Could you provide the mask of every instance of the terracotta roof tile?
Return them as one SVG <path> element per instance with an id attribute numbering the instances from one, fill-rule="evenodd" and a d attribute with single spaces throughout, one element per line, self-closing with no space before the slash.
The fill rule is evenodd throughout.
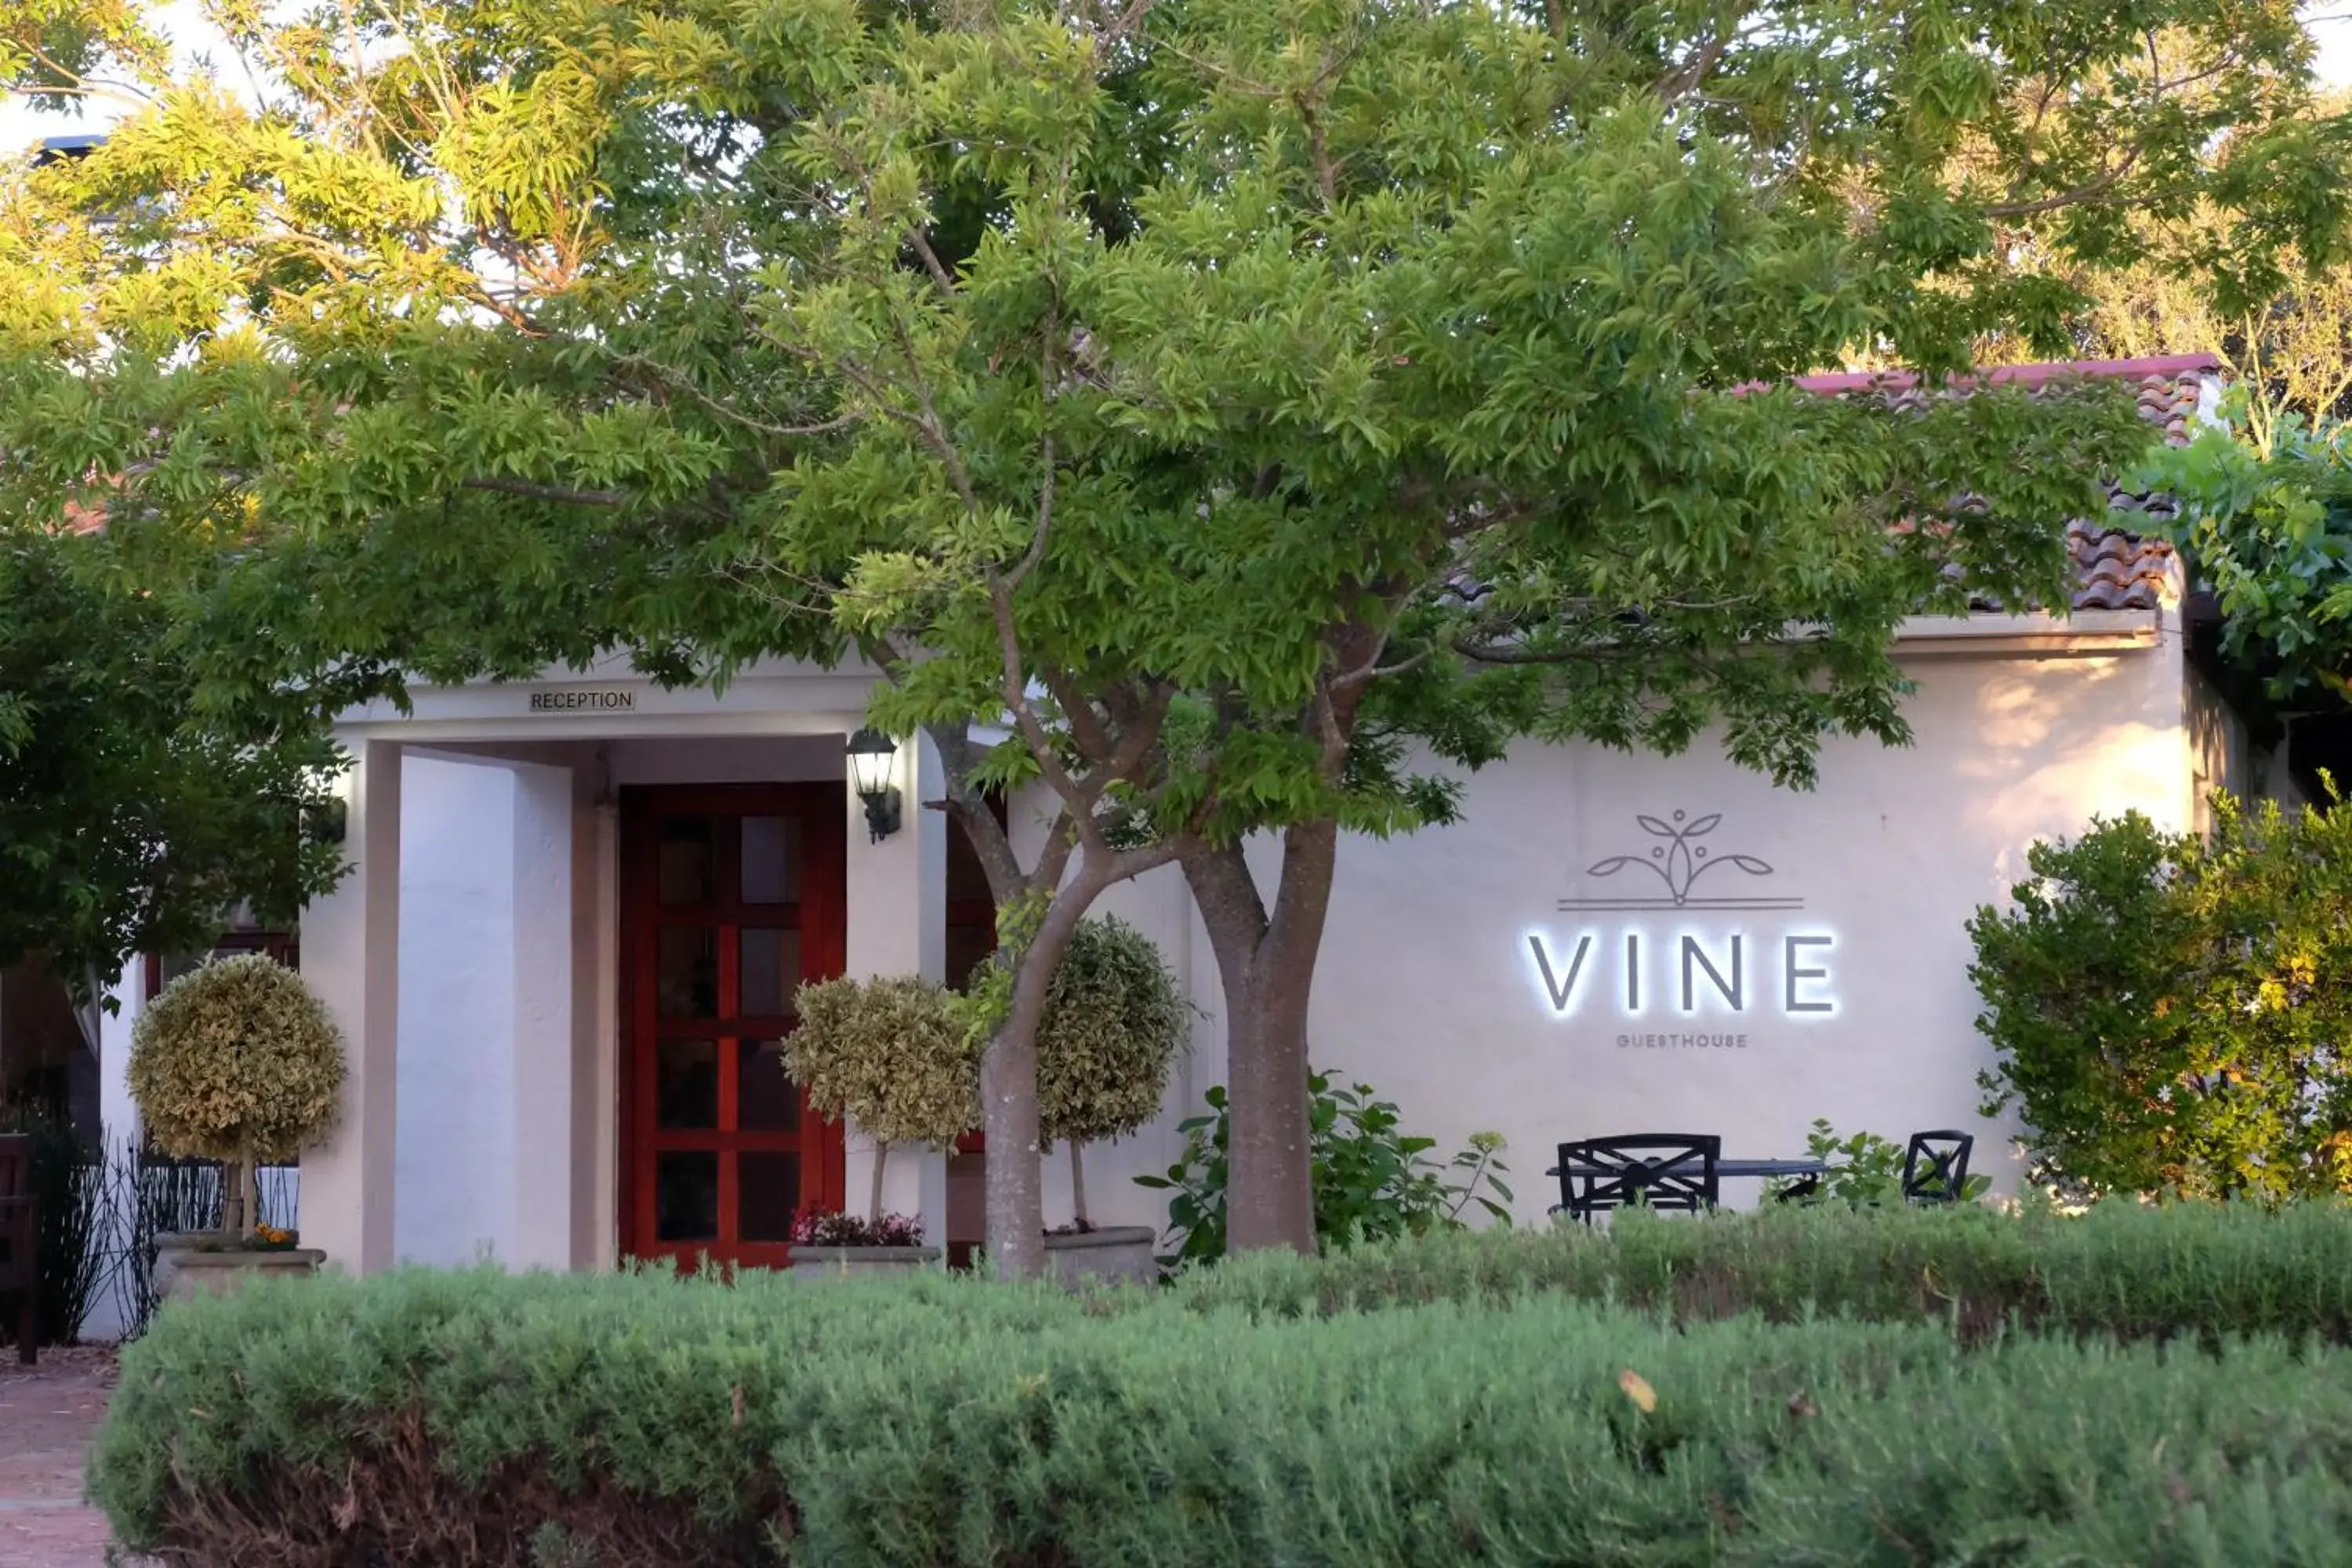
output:
<path id="1" fill-rule="evenodd" d="M 2110 512 L 2105 519 L 2076 519 L 2067 525 L 2067 542 L 2077 572 L 2072 606 L 2078 610 L 2153 610 L 2179 601 L 2184 588 L 2182 565 L 2168 540 L 2131 527 L 2126 520 L 2134 516 L 2169 519 L 2177 509 L 2169 496 L 2140 494 L 2110 485 Z M 2186 445 L 2192 436 L 2206 384 L 2219 379 L 2220 361 L 2209 353 L 2131 360 L 2053 362 L 1997 368 L 1955 384 L 1961 395 L 1974 384 L 2021 384 L 2037 390 L 2056 382 L 2084 376 L 2116 377 L 2135 384 L 2137 410 L 2174 445 Z M 1900 406 L 1928 397 L 1911 376 L 1852 374 L 1801 377 L 1796 384 L 1834 396 L 1872 390 Z M 1996 612 L 2000 606 L 1986 600 L 1974 607 Z"/>

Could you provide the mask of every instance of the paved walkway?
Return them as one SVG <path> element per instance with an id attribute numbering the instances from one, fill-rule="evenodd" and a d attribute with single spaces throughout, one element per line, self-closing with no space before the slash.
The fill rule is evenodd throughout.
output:
<path id="1" fill-rule="evenodd" d="M 0 1568 L 103 1568 L 108 1531 L 103 1517 L 82 1502 L 84 1455 L 114 1383 L 115 1370 L 111 1351 L 90 1349 L 50 1350 L 33 1369 L 19 1366 L 11 1347 L 0 1358 Z"/>

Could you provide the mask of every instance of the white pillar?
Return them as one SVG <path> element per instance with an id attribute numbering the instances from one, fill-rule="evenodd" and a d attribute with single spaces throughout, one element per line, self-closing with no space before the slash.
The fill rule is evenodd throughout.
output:
<path id="1" fill-rule="evenodd" d="M 593 956 L 585 992 L 575 986 L 576 1019 L 583 1027 L 580 1058 L 591 1064 L 582 1071 L 582 1100 L 577 1124 L 590 1170 L 591 1186 L 583 1214 L 574 1219 L 584 1234 L 577 1267 L 604 1270 L 616 1268 L 620 1263 L 618 1119 L 621 1049 L 618 986 L 621 962 L 619 934 L 619 815 L 616 806 L 601 803 L 593 807 L 590 834 L 593 894 L 586 952 Z"/>
<path id="2" fill-rule="evenodd" d="M 894 762 L 902 802 L 901 828 L 878 844 L 872 842 L 863 806 L 852 787 L 848 793 L 845 970 L 852 977 L 917 974 L 936 980 L 944 977 L 946 824 L 943 813 L 930 805 L 944 798 L 940 764 L 929 740 L 919 736 L 900 745 Z M 938 1151 L 893 1150 L 886 1171 L 885 1208 L 921 1215 L 929 1244 L 943 1247 L 946 1223 L 946 1161 Z M 845 1206 L 856 1213 L 870 1188 L 873 1148 L 852 1129 L 846 1160 Z"/>
<path id="3" fill-rule="evenodd" d="M 112 1177 L 120 1163 L 134 1160 L 143 1133 L 127 1080 L 132 1031 L 145 1001 L 145 956 L 135 954 L 126 966 L 121 981 L 108 993 L 115 1010 L 100 1009 L 98 1058 L 102 1153 Z M 110 1288 L 99 1290 L 79 1330 L 84 1338 L 105 1342 L 119 1341 L 129 1327 L 122 1318 L 121 1292 Z M 122 1227 L 128 1218 L 108 1210 L 106 1245 L 110 1252 L 119 1252 L 129 1241 Z"/>
<path id="4" fill-rule="evenodd" d="M 302 971 L 325 1001 L 345 1037 L 348 1063 L 338 1126 L 324 1143 L 302 1152 L 299 1226 L 304 1245 L 325 1249 L 331 1264 L 358 1274 L 383 1270 L 394 1261 L 394 1216 L 401 750 L 396 743 L 365 739 L 352 745 L 352 765 L 342 784 L 347 803 L 345 853 L 351 868 L 333 890 L 311 902 L 301 919 Z"/>
<path id="5" fill-rule="evenodd" d="M 135 1145 L 142 1136 L 141 1120 L 127 1080 L 132 1033 L 145 1003 L 145 957 L 139 954 L 129 962 L 119 983 L 108 994 L 115 1008 L 100 1011 L 99 1053 L 100 1121 L 109 1158 L 126 1145 Z"/>
<path id="6" fill-rule="evenodd" d="M 572 785 L 569 769 L 513 763 L 512 1048 L 512 1130 L 510 1267 L 568 1269 L 573 1267 L 573 1210 L 583 1159 L 593 1165 L 593 1155 L 574 1147 Z"/>

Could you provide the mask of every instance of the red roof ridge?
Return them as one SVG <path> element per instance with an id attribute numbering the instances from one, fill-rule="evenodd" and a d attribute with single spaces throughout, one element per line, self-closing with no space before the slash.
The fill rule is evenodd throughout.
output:
<path id="1" fill-rule="evenodd" d="M 2218 373 L 2224 367 L 2219 356 L 2209 352 L 2114 360 L 2077 360 L 2042 362 L 1990 367 L 1953 377 L 1956 384 L 2011 384 L 2036 386 L 2067 376 L 2133 378 L 2177 377 L 2194 373 Z M 1814 374 L 1792 378 L 1792 384 L 1811 392 L 1836 393 L 1878 387 L 1899 389 L 1916 385 L 1919 377 L 1914 372 L 1882 371 Z"/>

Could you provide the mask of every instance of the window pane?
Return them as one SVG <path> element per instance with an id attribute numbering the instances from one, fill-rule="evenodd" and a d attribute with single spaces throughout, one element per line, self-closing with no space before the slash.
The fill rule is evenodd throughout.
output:
<path id="1" fill-rule="evenodd" d="M 751 816 L 741 820 L 741 900 L 750 903 L 796 903 L 801 865 L 801 821 L 796 817 Z"/>
<path id="2" fill-rule="evenodd" d="M 740 987 L 739 1016 L 746 1017 L 781 1016 L 790 1011 L 791 998 L 800 981 L 799 933 L 795 931 L 762 928 L 744 928 L 740 933 Z"/>
<path id="3" fill-rule="evenodd" d="M 709 817 L 666 817 L 659 820 L 657 895 L 659 902 L 666 905 L 706 904 L 714 899 L 715 822 Z"/>
<path id="4" fill-rule="evenodd" d="M 787 1131 L 796 1126 L 798 1115 L 797 1090 L 783 1073 L 782 1043 L 777 1039 L 743 1041 L 739 1050 L 739 1079 L 738 1129 L 751 1131 Z"/>
<path id="5" fill-rule="evenodd" d="M 740 1238 L 746 1242 L 788 1242 L 792 1223 L 799 1206 L 799 1159 L 795 1153 L 748 1152 L 738 1155 Z"/>
<path id="6" fill-rule="evenodd" d="M 719 1155 L 709 1152 L 663 1152 L 656 1156 L 656 1235 L 660 1242 L 710 1241 L 718 1238 L 719 1200 Z"/>
<path id="7" fill-rule="evenodd" d="M 718 1126 L 719 1102 L 718 1041 L 687 1039 L 659 1041 L 656 1055 L 656 1125 L 666 1129 L 714 1129 Z"/>
<path id="8" fill-rule="evenodd" d="M 662 1017 L 682 1019 L 714 1019 L 719 1013 L 717 932 L 709 927 L 665 927 L 659 931 L 656 991 L 657 1010 Z"/>

